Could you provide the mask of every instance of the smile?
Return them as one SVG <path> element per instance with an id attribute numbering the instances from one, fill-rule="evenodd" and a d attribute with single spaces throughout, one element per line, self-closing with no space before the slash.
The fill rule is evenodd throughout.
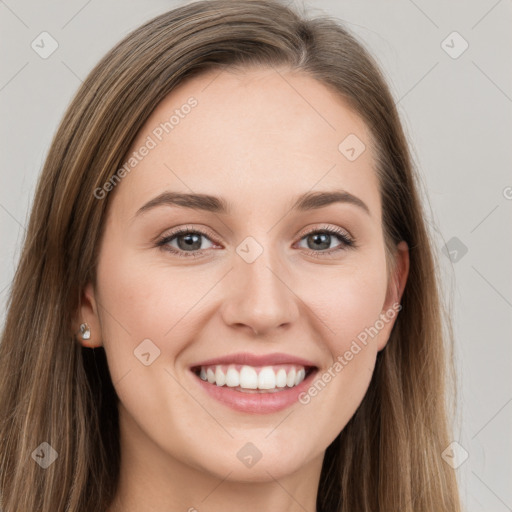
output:
<path id="1" fill-rule="evenodd" d="M 193 370 L 202 380 L 219 387 L 225 386 L 237 391 L 253 393 L 272 392 L 278 392 L 299 385 L 313 369 L 313 367 L 305 367 L 301 365 L 287 364 L 268 366 L 255 366 L 235 364 L 225 365 L 218 365 L 200 366 Z"/>
<path id="2" fill-rule="evenodd" d="M 298 396 L 308 388 L 320 369 L 317 362 L 291 354 L 281 353 L 259 354 L 244 352 L 228 354 L 210 359 L 195 362 L 189 369 L 193 380 L 202 392 L 210 399 L 233 410 L 248 414 L 261 414 L 278 412 L 298 403 Z"/>

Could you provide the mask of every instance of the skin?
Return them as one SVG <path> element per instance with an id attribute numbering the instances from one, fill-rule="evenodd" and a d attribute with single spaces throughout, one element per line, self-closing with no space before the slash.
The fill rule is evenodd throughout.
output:
<path id="1" fill-rule="evenodd" d="M 284 352 L 314 361 L 323 374 L 348 350 L 355 338 L 400 300 L 409 270 L 409 254 L 405 241 L 397 245 L 397 265 L 390 280 L 387 276 L 381 205 L 369 131 L 361 119 L 341 99 L 321 83 L 301 73 L 267 68 L 253 68 L 237 72 L 217 71 L 189 79 L 169 94 L 158 106 L 139 133 L 130 152 L 140 147 L 153 130 L 193 95 L 199 103 L 110 193 L 105 232 L 101 242 L 96 281 L 86 286 L 76 325 L 88 321 L 92 337 L 82 345 L 104 347 L 119 403 L 122 458 L 120 487 L 110 511 L 157 511 L 314 511 L 324 451 L 354 414 L 368 389 L 377 353 L 385 347 L 395 320 L 391 320 L 307 405 L 297 403 L 279 412 L 259 415 L 238 412 L 208 397 L 188 368 L 202 360 L 242 351 L 257 354 Z M 233 205 L 230 215 L 164 205 L 134 217 L 139 207 L 165 190 L 222 196 Z M 155 245 L 154 239 L 184 225 L 212 234 L 200 238 L 201 257 L 179 257 Z M 308 212 L 291 212 L 295 197 L 306 192 L 341 188 L 360 198 L 368 206 L 370 214 L 350 203 L 336 203 Z M 334 234 L 325 250 L 305 235 L 325 227 L 342 228 L 356 240 L 358 247 L 346 249 Z M 355 161 L 349 161 L 337 148 L 348 134 L 356 134 L 367 148 Z M 237 246 L 250 235 L 263 247 L 263 253 L 250 265 L 236 253 Z M 161 350 L 159 357 L 146 367 L 133 354 L 143 339 L 150 339 Z M 250 469 L 237 458 L 237 451 L 251 441 L 263 455 Z M 185 253 L 177 238 L 167 244 Z"/>

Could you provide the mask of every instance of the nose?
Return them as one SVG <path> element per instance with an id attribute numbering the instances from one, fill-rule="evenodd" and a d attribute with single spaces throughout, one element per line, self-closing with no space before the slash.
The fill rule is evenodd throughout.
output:
<path id="1" fill-rule="evenodd" d="M 284 270 L 282 265 L 272 262 L 266 249 L 253 263 L 248 263 L 241 258 L 236 257 L 233 270 L 229 274 L 225 282 L 226 290 L 223 301 L 222 314 L 224 322 L 231 327 L 248 330 L 260 336 L 268 334 L 278 328 L 283 329 L 292 325 L 299 317 L 299 304 L 300 300 L 293 290 L 293 283 L 289 283 L 289 273 Z"/>

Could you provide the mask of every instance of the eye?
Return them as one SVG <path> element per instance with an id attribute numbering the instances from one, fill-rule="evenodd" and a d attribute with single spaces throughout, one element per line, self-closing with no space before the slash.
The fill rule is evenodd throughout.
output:
<path id="1" fill-rule="evenodd" d="M 340 228 L 323 227 L 320 229 L 312 230 L 303 235 L 300 241 L 305 240 L 308 245 L 307 253 L 316 257 L 320 257 L 330 255 L 346 249 L 356 247 L 355 240 L 345 231 Z M 160 247 L 164 250 L 168 251 L 180 257 L 199 257 L 207 248 L 202 247 L 202 238 L 209 240 L 213 237 L 208 233 L 189 227 L 185 227 L 172 232 L 157 241 L 156 246 Z M 340 243 L 339 247 L 331 248 L 331 243 L 336 238 Z"/>
<path id="2" fill-rule="evenodd" d="M 355 240 L 345 231 L 340 228 L 325 227 L 323 228 L 310 231 L 303 236 L 300 241 L 304 240 L 306 241 L 308 250 L 306 252 L 311 255 L 320 257 L 334 254 L 347 249 L 356 247 Z M 331 249 L 331 243 L 336 239 L 341 242 L 339 246 Z M 311 250 L 311 248 L 316 249 L 321 249 L 319 250 Z"/>
<path id="3" fill-rule="evenodd" d="M 205 233 L 199 230 L 186 227 L 177 230 L 165 236 L 157 242 L 157 246 L 181 257 L 191 257 L 200 256 L 201 251 L 205 248 L 201 248 L 201 239 L 204 238 L 209 239 L 209 236 Z M 170 245 L 172 241 L 177 243 L 177 247 Z"/>

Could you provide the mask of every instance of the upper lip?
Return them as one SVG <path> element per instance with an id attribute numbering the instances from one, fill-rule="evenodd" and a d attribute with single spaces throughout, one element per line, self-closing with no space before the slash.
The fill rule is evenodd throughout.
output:
<path id="1" fill-rule="evenodd" d="M 308 367 L 316 367 L 314 363 L 308 360 L 284 353 L 276 353 L 259 355 L 248 353 L 236 353 L 218 357 L 216 358 L 205 360 L 192 365 L 192 368 L 203 366 L 234 364 L 238 364 L 252 366 L 267 366 L 283 364 L 293 364 Z"/>

